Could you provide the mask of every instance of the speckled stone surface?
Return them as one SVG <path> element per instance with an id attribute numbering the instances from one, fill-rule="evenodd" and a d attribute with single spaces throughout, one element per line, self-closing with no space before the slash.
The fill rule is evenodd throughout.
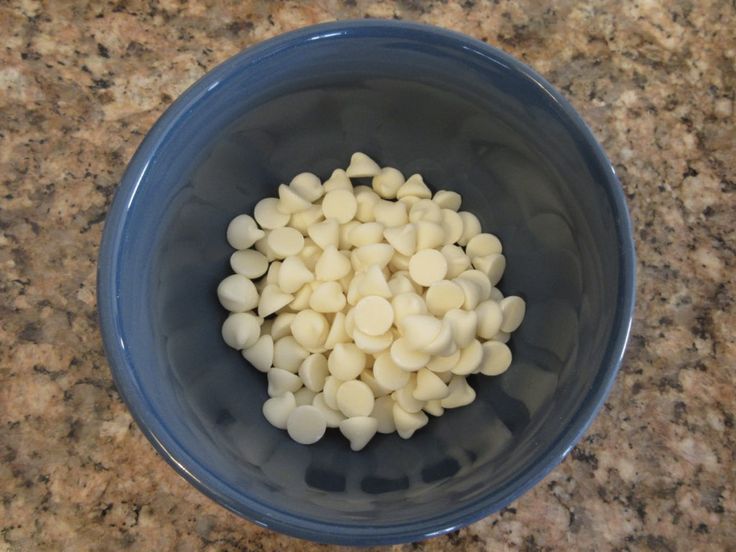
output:
<path id="1" fill-rule="evenodd" d="M 535 67 L 560 88 L 587 120 L 613 160 L 627 194 L 635 228 L 639 259 L 639 303 L 631 342 L 621 374 L 601 415 L 572 454 L 532 491 L 501 512 L 453 534 L 396 550 L 736 550 L 736 388 L 736 137 L 734 107 L 736 80 L 736 3 L 728 1 L 551 2 L 524 1 L 404 2 L 335 1 L 270 3 L 265 1 L 52 2 L 0 1 L 0 485 L 0 551 L 83 550 L 328 550 L 269 532 L 226 512 L 186 484 L 159 458 L 135 425 L 112 385 L 95 319 L 95 260 L 106 210 L 126 163 L 145 133 L 174 97 L 214 65 L 251 44 L 296 27 L 337 18 L 381 17 L 425 21 L 461 31 L 500 47 Z"/>

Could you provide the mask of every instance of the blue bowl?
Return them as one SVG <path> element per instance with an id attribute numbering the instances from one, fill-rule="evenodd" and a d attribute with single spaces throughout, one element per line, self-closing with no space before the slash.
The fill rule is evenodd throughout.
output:
<path id="1" fill-rule="evenodd" d="M 635 296 L 634 248 L 624 196 L 608 159 L 576 112 L 545 79 L 507 55 L 467 36 L 423 25 L 380 21 L 330 23 L 289 33 L 248 49 L 211 71 L 176 100 L 147 135 L 125 173 L 106 222 L 99 260 L 98 297 L 103 337 L 115 382 L 139 425 L 161 455 L 190 483 L 225 507 L 265 527 L 314 541 L 360 545 L 411 542 L 457 529 L 508 505 L 557 465 L 589 426 L 613 382 L 627 342 Z M 344 167 L 357 149 L 408 174 L 420 171 L 434 188 L 456 189 L 487 230 L 501 236 L 509 264 L 501 290 L 527 298 L 527 319 L 511 340 L 515 362 L 504 376 L 473 380 L 478 400 L 432 421 L 408 441 L 380 434 L 362 453 L 351 452 L 342 436 L 331 434 L 314 446 L 300 446 L 265 421 L 260 408 L 267 397 L 265 378 L 222 342 L 219 329 L 226 314 L 216 301 L 215 286 L 229 271 L 225 226 L 234 215 L 252 210 L 256 202 L 300 171 L 311 171 L 325 178 L 334 167 Z"/>

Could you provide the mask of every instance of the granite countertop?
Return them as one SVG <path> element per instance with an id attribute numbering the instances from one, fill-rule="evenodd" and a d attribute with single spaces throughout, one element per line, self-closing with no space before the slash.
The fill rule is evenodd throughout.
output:
<path id="1" fill-rule="evenodd" d="M 633 335 L 621 373 L 603 411 L 574 452 L 539 485 L 509 507 L 465 529 L 400 550 L 733 550 L 736 545 L 736 389 L 736 136 L 734 110 L 736 83 L 736 3 L 726 0 L 555 2 L 544 8 L 540 1 L 433 1 L 207 2 L 178 0 L 71 3 L 10 0 L 0 3 L 0 294 L 0 551 L 132 549 L 137 550 L 246 550 L 329 549 L 269 532 L 234 516 L 194 490 L 171 470 L 137 429 L 114 388 L 103 352 L 96 317 L 95 286 L 96 255 L 106 211 L 126 163 L 148 129 L 173 99 L 210 68 L 246 46 L 296 27 L 337 18 L 381 17 L 425 21 L 464 32 L 502 48 L 533 66 L 562 90 L 589 123 L 613 160 L 629 200 L 638 248 L 639 297 Z"/>

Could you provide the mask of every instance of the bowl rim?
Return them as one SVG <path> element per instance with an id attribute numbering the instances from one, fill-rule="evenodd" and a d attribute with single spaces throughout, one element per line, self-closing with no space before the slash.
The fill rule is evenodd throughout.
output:
<path id="1" fill-rule="evenodd" d="M 543 77 L 526 65 L 500 50 L 464 34 L 431 25 L 410 22 L 381 20 L 351 20 L 326 23 L 301 28 L 269 39 L 236 54 L 201 77 L 171 104 L 146 135 L 126 168 L 107 215 L 100 247 L 97 274 L 98 313 L 104 347 L 114 382 L 138 426 L 159 454 L 186 480 L 206 496 L 233 512 L 261 526 L 299 538 L 325 543 L 356 545 L 384 545 L 417 541 L 444 534 L 468 525 L 505 507 L 530 489 L 562 461 L 587 430 L 605 401 L 615 380 L 629 338 L 635 305 L 636 285 L 636 258 L 630 218 L 623 189 L 608 158 L 587 125 L 566 99 Z M 232 73 L 243 71 L 260 60 L 312 40 L 363 36 L 409 38 L 420 41 L 438 41 L 465 50 L 522 76 L 544 91 L 580 133 L 606 178 L 601 184 L 608 197 L 616 224 L 620 260 L 618 310 L 611 332 L 612 338 L 600 369 L 598 386 L 593 388 L 554 443 L 527 472 L 513 479 L 492 495 L 486 495 L 460 508 L 417 522 L 388 525 L 322 523 L 291 514 L 252 499 L 224 483 L 204 466 L 195 461 L 167 430 L 165 425 L 153 412 L 130 369 L 117 308 L 119 267 L 118 258 L 126 219 L 152 157 L 181 118 Z"/>

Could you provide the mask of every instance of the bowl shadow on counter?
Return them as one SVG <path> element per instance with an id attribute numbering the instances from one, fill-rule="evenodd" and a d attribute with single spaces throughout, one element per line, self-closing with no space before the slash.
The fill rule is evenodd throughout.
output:
<path id="1" fill-rule="evenodd" d="M 151 313 L 160 362 L 156 379 L 172 386 L 163 401 L 188 423 L 174 431 L 216 476 L 253 499 L 294 514 L 327 521 L 401 523 L 436 514 L 440 503 L 452 508 L 509 486 L 521 468 L 553 445 L 554 434 L 569 421 L 595 375 L 612 322 L 602 306 L 616 301 L 615 260 L 603 258 L 598 247 L 601 239 L 615 240 L 612 228 L 601 238 L 605 228 L 590 229 L 591 220 L 612 218 L 605 205 L 578 182 L 574 187 L 561 174 L 586 173 L 584 160 L 559 153 L 575 149 L 562 132 L 557 144 L 544 143 L 505 122 L 503 113 L 479 109 L 474 102 L 428 86 L 391 79 L 369 79 L 359 82 L 297 91 L 254 108 L 223 132 L 210 150 L 204 151 L 186 185 L 173 197 L 154 259 Z M 385 165 L 397 166 L 406 175 L 420 171 L 433 189 L 456 189 L 463 197 L 463 208 L 479 216 L 483 229 L 501 237 L 509 266 L 499 288 L 506 294 L 521 294 L 528 303 L 527 318 L 510 343 L 515 359 L 507 374 L 494 378 L 475 376 L 470 379 L 479 396 L 473 404 L 433 419 L 409 441 L 379 434 L 362 453 L 353 453 L 337 430 L 331 430 L 319 444 L 307 447 L 293 443 L 284 432 L 269 426 L 260 412 L 266 398 L 266 378 L 221 341 L 220 326 L 226 314 L 216 301 L 215 286 L 228 273 L 231 250 L 224 239 L 227 222 L 238 213 L 250 213 L 258 199 L 275 193 L 277 185 L 305 169 L 326 178 L 334 167 L 344 167 L 353 151 L 365 151 Z M 541 120 L 550 116 L 531 107 L 529 115 Z"/>

